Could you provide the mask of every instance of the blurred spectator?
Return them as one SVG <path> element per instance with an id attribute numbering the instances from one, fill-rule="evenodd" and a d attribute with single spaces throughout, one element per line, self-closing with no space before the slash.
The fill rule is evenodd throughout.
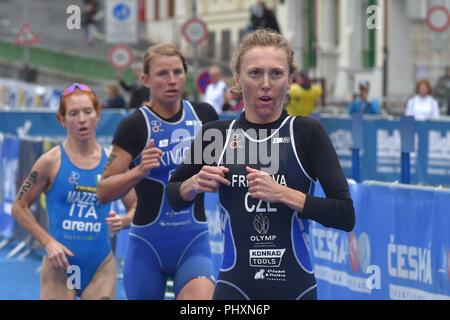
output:
<path id="1" fill-rule="evenodd" d="M 144 86 L 141 80 L 141 66 L 134 66 L 132 70 L 133 70 L 133 76 L 135 77 L 135 81 L 133 84 L 129 85 L 123 81 L 122 77 L 121 77 L 120 73 L 116 73 L 115 76 L 119 83 L 122 88 L 127 91 L 131 92 L 130 99 L 128 107 L 132 109 L 140 107 L 150 100 L 150 91 L 148 87 Z"/>
<path id="2" fill-rule="evenodd" d="M 223 106 L 223 111 L 231 111 L 233 112 L 241 110 L 243 107 L 243 100 L 241 95 L 239 94 L 235 94 L 231 89 L 230 92 L 229 99 L 226 99 L 226 101 Z M 233 87 L 233 82 L 234 82 L 233 78 L 229 78 L 224 80 L 227 85 L 229 89 Z"/>
<path id="3" fill-rule="evenodd" d="M 367 80 L 363 80 L 359 82 L 359 94 L 354 94 L 352 102 L 350 102 L 348 106 L 349 114 L 361 113 L 364 114 L 380 114 L 381 112 L 378 100 L 376 98 L 370 99 L 369 98 L 370 85 Z"/>
<path id="4" fill-rule="evenodd" d="M 319 86 L 317 84 L 313 84 L 310 79 L 306 70 L 302 70 L 295 79 L 288 92 L 289 100 L 286 106 L 286 109 L 291 116 L 304 116 L 306 117 L 315 112 L 315 108 L 317 99 L 323 94 L 323 89 Z"/>
<path id="5" fill-rule="evenodd" d="M 436 86 L 434 90 L 434 95 L 440 104 L 446 106 L 447 112 L 446 110 L 447 115 L 450 115 L 450 66 L 446 66 L 444 73 L 445 72 L 443 76 L 438 79 Z"/>
<path id="6" fill-rule="evenodd" d="M 208 71 L 211 83 L 207 86 L 205 92 L 204 101 L 212 105 L 216 111 L 219 116 L 222 113 L 224 104 L 229 104 L 231 99 L 230 91 L 227 85 L 223 79 L 222 80 L 222 75 L 220 67 L 216 66 L 212 66 Z"/>
<path id="7" fill-rule="evenodd" d="M 438 118 L 440 115 L 438 102 L 433 98 L 430 83 L 425 79 L 420 79 L 416 84 L 416 93 L 413 97 L 409 99 L 407 103 L 405 115 L 414 116 L 416 121 L 425 121 L 425 120 Z"/>
<path id="8" fill-rule="evenodd" d="M 102 107 L 107 108 L 126 108 L 125 101 L 121 94 L 120 96 L 119 89 L 119 87 L 114 83 L 109 83 L 106 88 L 106 94 L 108 98 L 106 102 L 102 105 Z"/>
<path id="9" fill-rule="evenodd" d="M 98 12 L 98 4 L 96 0 L 85 0 L 85 6 L 84 8 L 82 22 L 83 20 L 83 26 L 85 37 L 85 43 L 90 45 L 93 41 L 95 32 L 96 32 L 96 22 L 95 17 Z"/>
<path id="10" fill-rule="evenodd" d="M 266 28 L 271 29 L 279 33 L 281 33 L 275 14 L 272 10 L 268 9 L 264 1 L 258 1 L 258 3 L 250 7 L 250 11 L 251 15 L 250 16 L 250 22 L 249 31 L 261 28 Z"/>
<path id="11" fill-rule="evenodd" d="M 183 92 L 182 99 L 189 100 L 189 98 L 190 94 L 188 89 L 186 87 Z"/>

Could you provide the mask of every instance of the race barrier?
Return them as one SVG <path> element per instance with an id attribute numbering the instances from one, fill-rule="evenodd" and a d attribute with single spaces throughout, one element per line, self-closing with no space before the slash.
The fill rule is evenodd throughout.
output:
<path id="1" fill-rule="evenodd" d="M 0 133 L 8 135 L 16 136 L 22 139 L 37 140 L 48 140 L 62 142 L 66 137 L 66 131 L 57 120 L 55 111 L 15 111 L 0 111 Z M 103 145 L 110 145 L 112 141 L 114 133 L 119 123 L 128 113 L 124 110 L 103 110 L 100 117 L 100 121 L 97 127 L 96 133 L 98 142 Z"/>
<path id="2" fill-rule="evenodd" d="M 0 175 L 1 179 L 1 188 L 2 194 L 0 198 L 2 200 L 0 210 L 0 232 L 5 238 L 9 239 L 13 237 L 14 229 L 14 219 L 12 216 L 11 210 L 12 204 L 16 196 L 17 188 L 17 183 L 19 163 L 20 147 L 20 139 L 16 138 L 4 138 L 1 147 L 1 152 L 0 156 L 1 162 L 1 171 Z"/>
<path id="3" fill-rule="evenodd" d="M 373 180 L 390 182 L 401 181 L 402 167 L 402 139 L 401 122 L 399 118 L 388 118 L 377 116 L 365 116 L 362 120 L 361 128 L 362 136 L 352 137 L 352 118 L 346 114 L 341 116 L 324 114 L 320 116 L 320 121 L 327 131 L 334 146 L 345 174 L 347 178 L 354 178 L 353 167 L 354 143 L 360 141 L 361 145 L 358 151 L 360 166 L 358 181 Z M 437 185 L 450 186 L 450 117 L 439 120 L 414 122 L 413 152 L 409 153 L 410 163 L 410 183 L 415 184 Z M 0 111 L 0 132 L 17 136 L 23 139 L 33 139 L 38 138 L 62 141 L 65 137 L 65 130 L 58 122 L 53 111 Z M 97 130 L 97 138 L 102 145 L 110 145 L 115 131 L 120 121 L 131 111 L 119 110 L 103 110 Z M 236 115 L 225 115 L 221 118 L 234 118 Z"/>
<path id="4" fill-rule="evenodd" d="M 211 253 L 212 257 L 215 274 L 215 277 L 217 280 L 220 269 L 224 249 L 222 235 L 220 220 L 220 211 L 218 195 L 217 193 L 205 193 L 204 198 L 205 215 L 207 217 L 210 240 Z"/>
<path id="5" fill-rule="evenodd" d="M 361 183 L 349 182 L 356 213 L 356 224 L 354 230 L 348 233 L 324 227 L 312 221 L 309 237 L 310 251 L 318 281 L 319 299 L 450 299 L 450 189 L 391 183 L 401 178 L 401 141 L 400 120 L 368 117 L 362 120 L 362 147 L 359 153 L 361 163 L 360 174 Z M 26 241 L 10 213 L 10 207 L 30 165 L 39 155 L 64 139 L 65 132 L 56 119 L 54 112 L 44 112 L 0 111 L 0 250 L 4 239 Z M 411 167 L 411 183 L 450 185 L 450 122 L 446 120 L 414 122 L 414 152 L 410 153 Z M 320 120 L 328 132 L 347 177 L 352 177 L 352 119 L 347 116 L 337 116 L 321 115 Z M 205 208 L 208 219 L 214 265 L 218 274 L 223 248 L 218 211 L 217 194 L 205 194 Z M 96 133 L 103 145 L 110 144 L 115 130 L 121 119 L 127 115 L 126 111 L 104 110 Z M 126 250 L 127 234 L 117 236 L 117 253 L 122 259 Z M 46 223 L 43 204 L 41 200 L 32 211 L 42 224 Z M 316 195 L 323 195 L 320 185 L 316 185 Z M 31 142 L 41 141 L 41 146 Z"/>
<path id="6" fill-rule="evenodd" d="M 366 181 L 359 184 L 349 181 L 350 190 L 354 203 L 356 215 L 356 224 L 354 230 L 349 233 L 330 228 L 326 228 L 312 221 L 309 235 L 310 251 L 318 284 L 318 299 L 450 299 L 450 208 L 450 189 Z M 29 166 L 40 153 L 39 148 L 43 145 L 43 152 L 53 145 L 48 141 L 38 144 L 12 137 L 3 137 L 0 157 L 1 165 L 0 176 L 2 183 L 0 189 L 0 233 L 4 239 L 23 241 L 24 237 L 10 213 L 11 204 Z M 220 266 L 223 249 L 217 194 L 206 193 L 205 198 L 205 206 L 208 222 L 213 260 L 217 277 Z M 116 237 L 116 250 L 117 258 L 124 258 L 128 239 L 126 229 Z M 43 226 L 46 222 L 46 212 L 41 200 L 32 207 L 32 212 Z M 319 184 L 315 184 L 316 196 L 324 196 Z M 116 203 L 116 209 L 120 214 L 124 214 L 124 208 Z M 25 242 L 26 246 L 31 246 L 29 242 Z"/>
<path id="7" fill-rule="evenodd" d="M 356 214 L 356 225 L 350 233 L 324 227 L 316 222 L 312 222 L 309 236 L 310 244 L 310 253 L 313 260 L 315 274 L 318 281 L 318 299 L 356 299 L 360 300 L 387 299 L 413 300 L 432 299 L 450 299 L 450 214 L 450 189 L 413 186 L 401 184 L 367 181 L 360 184 L 349 183 Z M 316 183 L 316 195 L 324 197 L 323 190 Z"/>
<path id="8" fill-rule="evenodd" d="M 352 118 L 347 115 L 342 116 L 330 115 L 320 115 L 320 121 L 325 127 L 334 146 L 345 174 L 349 178 L 355 178 L 352 171 L 354 155 L 352 151 L 355 142 L 361 139 L 361 146 L 359 150 L 360 164 L 359 181 L 368 180 L 387 181 L 385 182 L 401 181 L 402 165 L 402 139 L 401 122 L 399 118 L 386 118 L 378 116 L 365 116 L 362 120 L 361 128 L 362 136 L 352 137 Z M 450 186 L 450 117 L 439 120 L 419 121 L 414 122 L 414 151 L 410 153 L 410 183 L 416 184 L 439 185 Z"/>
<path id="9" fill-rule="evenodd" d="M 318 284 L 318 298 L 324 300 L 380 300 L 399 299 L 403 300 L 430 299 L 450 299 L 450 220 L 450 189 L 422 187 L 399 184 L 367 181 L 360 184 L 350 180 L 349 184 L 356 214 L 356 225 L 350 233 L 330 228 L 326 228 L 312 220 L 309 234 L 310 254 Z M 205 194 L 205 206 L 207 210 L 210 228 L 211 246 L 217 275 L 220 268 L 221 255 L 223 250 L 219 216 L 217 194 Z M 320 184 L 316 183 L 316 196 L 325 197 Z"/>
<path id="10" fill-rule="evenodd" d="M 22 81 L 10 79 L 0 78 L 0 108 L 14 109 L 27 108 L 38 108 L 56 110 L 59 106 L 59 101 L 62 91 L 62 90 L 53 87 L 29 83 Z"/>

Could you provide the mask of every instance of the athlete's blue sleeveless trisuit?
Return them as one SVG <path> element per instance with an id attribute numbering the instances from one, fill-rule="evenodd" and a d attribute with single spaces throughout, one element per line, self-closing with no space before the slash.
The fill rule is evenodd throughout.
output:
<path id="1" fill-rule="evenodd" d="M 230 168 L 225 177 L 231 182 L 231 186 L 221 185 L 219 189 L 219 196 L 221 207 L 221 223 L 224 240 L 224 256 L 213 299 L 300 299 L 316 291 L 316 283 L 309 254 L 309 220 L 299 218 L 297 212 L 282 203 L 272 203 L 252 198 L 248 191 L 246 166 L 268 172 L 280 184 L 305 193 L 310 193 L 314 182 L 304 170 L 296 151 L 293 130 L 294 117 L 287 117 L 277 130 L 268 130 L 266 135 L 260 130 L 259 140 L 251 138 L 257 136 L 238 128 L 238 121 L 233 121 L 230 125 L 224 149 L 218 164 Z"/>
<path id="2" fill-rule="evenodd" d="M 98 182 L 107 160 L 106 152 L 102 149 L 101 162 L 93 169 L 88 170 L 79 168 L 72 163 L 61 144 L 61 164 L 52 187 L 46 195 L 46 202 L 49 219 L 49 234 L 74 253 L 74 257 L 67 256 L 69 264 L 80 268 L 81 288 L 76 288 L 79 295 L 85 289 L 101 264 L 112 250 L 108 234 L 108 227 L 106 221 L 111 204 L 102 205 L 97 198 L 96 193 Z"/>
<path id="3" fill-rule="evenodd" d="M 145 226 L 132 224 L 124 271 L 124 282 L 128 299 L 163 299 L 166 283 L 166 277 L 171 277 L 174 281 L 174 291 L 176 295 L 189 280 L 199 277 L 212 278 L 213 273 L 209 243 L 208 224 L 195 219 L 193 206 L 178 212 L 174 211 L 169 205 L 165 193 L 165 188 L 171 176 L 175 170 L 182 162 L 202 124 L 188 101 L 183 100 L 183 114 L 179 121 L 173 123 L 165 121 L 159 117 L 147 107 L 141 107 L 140 109 L 147 123 L 148 135 L 146 146 L 148 146 L 150 139 L 154 139 L 156 147 L 163 151 L 159 167 L 152 170 L 147 178 L 162 184 L 164 192 L 157 218 Z M 141 155 L 134 160 L 136 166 L 141 162 Z"/>

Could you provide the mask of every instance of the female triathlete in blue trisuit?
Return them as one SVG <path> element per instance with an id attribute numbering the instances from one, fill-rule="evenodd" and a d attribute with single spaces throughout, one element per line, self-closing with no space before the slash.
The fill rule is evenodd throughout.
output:
<path id="1" fill-rule="evenodd" d="M 203 103 L 193 103 L 182 99 L 186 77 L 186 63 L 181 53 L 171 45 L 161 44 L 150 48 L 144 57 L 143 83 L 150 88 L 152 95 L 151 101 L 132 113 L 120 123 L 113 139 L 113 150 L 99 186 L 98 193 L 100 201 L 110 201 L 119 197 L 135 186 L 138 199 L 137 209 L 132 224 L 124 268 L 124 285 L 128 299 L 164 299 L 167 277 L 173 279 L 176 299 L 211 299 L 214 288 L 214 273 L 210 250 L 208 228 L 204 212 L 203 199 L 200 199 L 191 207 L 176 211 L 168 205 L 164 190 L 172 173 L 182 161 L 196 133 L 204 122 L 217 120 L 217 114 L 210 105 Z"/>
<path id="2" fill-rule="evenodd" d="M 95 131 L 100 118 L 101 108 L 95 95 L 87 85 L 75 84 L 63 91 L 57 117 L 62 126 L 66 128 L 67 138 L 62 144 L 53 148 L 38 159 L 34 165 L 30 174 L 19 191 L 13 205 L 12 212 L 18 222 L 46 248 L 46 254 L 43 258 L 41 273 L 41 299 L 75 299 L 78 295 L 82 299 L 114 299 L 116 286 L 116 269 L 107 230 L 115 233 L 130 225 L 136 204 L 136 196 L 133 189 L 123 199 L 128 214 L 121 217 L 110 211 L 110 204 L 101 205 L 96 196 L 97 184 L 106 162 L 109 151 L 104 150 L 96 141 Z M 46 201 L 49 218 L 49 233 L 38 224 L 29 207 L 38 199 L 42 192 L 46 192 Z"/>

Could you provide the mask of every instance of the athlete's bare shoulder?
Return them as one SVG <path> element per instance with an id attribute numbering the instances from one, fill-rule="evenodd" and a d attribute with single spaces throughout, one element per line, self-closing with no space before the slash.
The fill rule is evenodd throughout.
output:
<path id="1" fill-rule="evenodd" d="M 61 149 L 59 145 L 54 147 L 42 155 L 38 160 L 38 162 L 43 162 L 43 164 L 50 165 L 54 165 L 60 162 L 61 160 Z"/>
<path id="2" fill-rule="evenodd" d="M 39 172 L 40 177 L 42 177 L 48 180 L 51 186 L 59 170 L 61 162 L 61 150 L 59 145 L 54 147 L 40 157 L 36 162 L 33 167 L 33 171 Z"/>

